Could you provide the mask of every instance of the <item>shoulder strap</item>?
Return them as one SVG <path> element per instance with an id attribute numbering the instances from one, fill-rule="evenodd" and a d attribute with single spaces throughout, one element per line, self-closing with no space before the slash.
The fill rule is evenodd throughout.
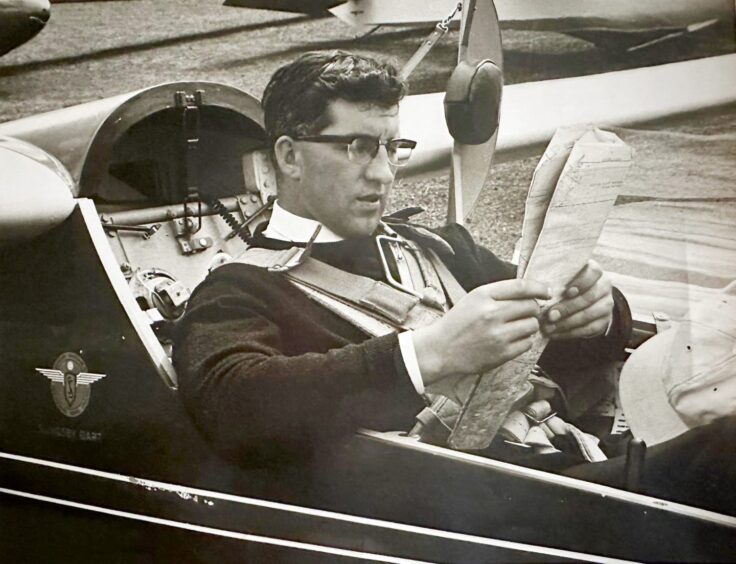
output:
<path id="1" fill-rule="evenodd" d="M 365 333 L 373 337 L 381 336 L 396 332 L 395 327 L 351 305 L 334 298 L 326 293 L 317 291 L 312 288 L 294 280 L 290 280 L 294 285 L 305 293 L 308 297 L 357 327 Z"/>
<path id="2" fill-rule="evenodd" d="M 434 250 L 428 249 L 428 254 L 432 265 L 437 273 L 441 283 L 449 298 L 451 303 L 454 305 L 464 297 L 467 293 L 447 267 L 438 256 Z"/>
<path id="3" fill-rule="evenodd" d="M 280 251 L 261 248 L 253 248 L 248 250 L 233 261 L 266 268 L 270 271 L 280 273 L 313 299 L 362 329 L 367 330 L 365 316 L 371 317 L 392 328 L 393 331 L 411 329 L 425 326 L 441 316 L 442 312 L 421 302 L 419 298 L 394 288 L 382 282 L 363 276 L 347 272 L 310 257 L 299 256 L 304 249 L 296 247 Z M 348 314 L 350 310 L 360 311 L 361 315 Z M 383 335 L 388 331 L 384 327 L 379 329 Z M 368 334 L 374 334 L 376 330 L 369 330 Z"/>

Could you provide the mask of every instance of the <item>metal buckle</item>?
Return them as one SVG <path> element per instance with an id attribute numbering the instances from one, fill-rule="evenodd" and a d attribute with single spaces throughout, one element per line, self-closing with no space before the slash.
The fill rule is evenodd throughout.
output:
<path id="1" fill-rule="evenodd" d="M 421 250 L 416 248 L 414 244 L 399 237 L 395 232 L 389 231 L 389 235 L 376 235 L 376 243 L 386 279 L 391 286 L 416 297 L 424 304 L 445 312 L 446 306 L 438 295 L 443 289 L 433 286 L 425 268 L 433 268 L 419 254 Z M 419 291 L 403 283 L 394 277 L 389 267 L 382 244 L 385 240 L 389 246 L 396 244 L 399 252 L 402 248 L 413 255 L 417 263 L 423 289 Z M 402 259 L 401 255 L 394 254 L 397 263 Z M 388 231 L 391 228 L 385 227 Z"/>
<path id="2" fill-rule="evenodd" d="M 269 272 L 287 272 L 304 263 L 311 255 L 313 245 L 323 225 L 318 224 L 316 228 L 305 247 L 293 247 L 283 260 L 283 264 L 275 264 L 267 268 Z"/>
<path id="3" fill-rule="evenodd" d="M 386 241 L 389 245 L 396 244 L 401 247 L 411 250 L 410 246 L 403 240 L 397 236 L 391 235 L 378 235 L 375 239 L 384 272 L 386 279 L 391 286 L 395 288 L 415 296 L 421 300 L 425 297 L 419 292 L 395 278 L 389 267 L 381 241 Z M 398 256 L 394 258 L 398 261 Z M 423 280 L 425 285 L 427 281 Z"/>

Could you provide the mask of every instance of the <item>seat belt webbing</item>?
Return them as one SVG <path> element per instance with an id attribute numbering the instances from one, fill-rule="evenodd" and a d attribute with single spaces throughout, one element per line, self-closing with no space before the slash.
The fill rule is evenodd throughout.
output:
<path id="1" fill-rule="evenodd" d="M 426 305 L 415 296 L 407 294 L 380 281 L 341 270 L 309 256 L 294 267 L 287 270 L 277 269 L 288 279 L 304 292 L 306 287 L 311 290 L 308 295 L 345 319 L 348 308 L 356 309 L 364 315 L 369 315 L 390 326 L 395 330 L 413 329 L 427 325 L 440 317 L 442 312 Z M 294 253 L 292 248 L 280 251 L 260 248 L 255 248 L 244 253 L 234 261 L 271 269 L 276 266 L 280 267 L 293 259 Z M 366 325 L 365 319 L 355 324 L 364 329 Z M 315 297 L 319 294 L 332 299 L 319 300 Z M 335 300 L 342 305 L 331 305 Z M 381 334 L 385 334 L 385 329 L 380 329 Z"/>
<path id="2" fill-rule="evenodd" d="M 457 304 L 467 293 L 447 267 L 438 256 L 434 250 L 428 248 L 428 253 L 430 261 L 436 272 L 443 287 L 449 298 L 452 305 Z"/>
<path id="3" fill-rule="evenodd" d="M 376 337 L 385 335 L 396 332 L 396 329 L 391 325 L 382 321 L 374 316 L 368 314 L 350 304 L 347 304 L 325 293 L 316 290 L 309 286 L 295 280 L 290 280 L 294 285 L 305 293 L 308 297 L 357 327 L 365 333 L 371 336 Z"/>

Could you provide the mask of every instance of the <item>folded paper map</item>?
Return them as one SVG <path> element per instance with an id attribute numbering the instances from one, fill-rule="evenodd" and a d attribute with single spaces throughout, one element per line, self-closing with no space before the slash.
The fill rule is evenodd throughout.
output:
<path id="1" fill-rule="evenodd" d="M 528 194 L 519 250 L 518 276 L 540 281 L 552 287 L 554 295 L 547 308 L 558 301 L 569 283 L 590 259 L 599 236 L 623 184 L 632 160 L 632 149 L 613 134 L 588 125 L 571 128 L 562 128 L 556 132 L 535 171 Z M 448 443 L 453 449 L 478 450 L 488 446 L 515 403 L 531 390 L 528 377 L 547 343 L 546 337 L 537 332 L 531 349 L 517 358 L 478 378 L 463 406 L 461 413 Z"/>

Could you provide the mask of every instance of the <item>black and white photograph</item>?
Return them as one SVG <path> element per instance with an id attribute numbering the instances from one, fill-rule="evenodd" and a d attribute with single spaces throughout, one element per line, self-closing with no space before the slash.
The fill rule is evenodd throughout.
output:
<path id="1" fill-rule="evenodd" d="M 736 555 L 736 1 L 720 0 L 0 0 L 0 561 L 14 564 L 285 563 L 730 562 Z"/>

